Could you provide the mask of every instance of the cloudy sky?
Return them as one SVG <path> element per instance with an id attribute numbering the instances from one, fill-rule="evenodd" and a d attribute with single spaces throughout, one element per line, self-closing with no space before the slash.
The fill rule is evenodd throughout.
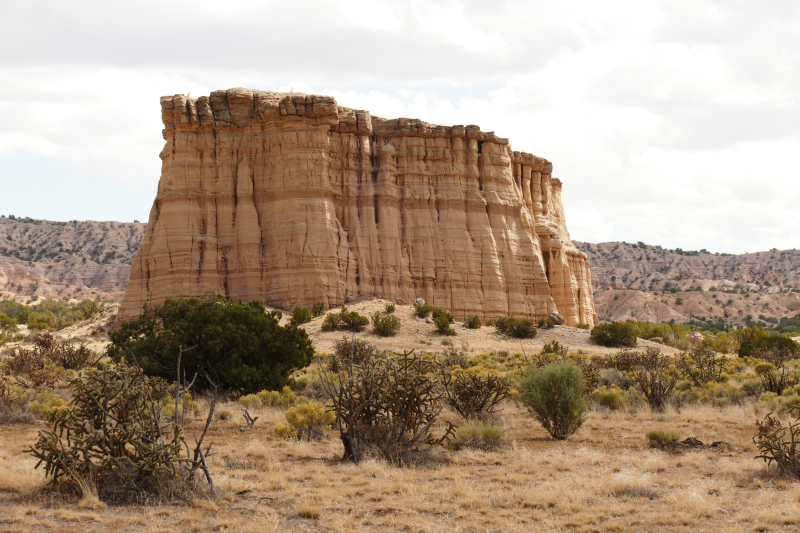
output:
<path id="1" fill-rule="evenodd" d="M 795 0 L 744 1 L 670 0 L 595 1 L 535 0 L 522 1 L 430 0 L 273 2 L 269 1 L 29 1 L 0 3 L 0 207 L 0 214 L 52 219 L 147 220 L 158 182 L 162 147 L 159 96 L 180 93 L 198 95 L 236 86 L 334 95 L 339 103 L 385 117 L 413 117 L 440 124 L 475 124 L 510 139 L 513 149 L 535 153 L 554 162 L 554 175 L 561 178 L 567 218 L 573 239 L 594 242 L 621 240 L 733 253 L 800 246 L 800 3 Z"/>

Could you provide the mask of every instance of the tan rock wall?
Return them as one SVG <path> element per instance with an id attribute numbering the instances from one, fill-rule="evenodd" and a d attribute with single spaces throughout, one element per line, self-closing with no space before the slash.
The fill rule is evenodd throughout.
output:
<path id="1" fill-rule="evenodd" d="M 552 177 L 552 165 L 544 159 L 510 149 L 507 140 L 473 126 L 438 127 L 415 119 L 381 119 L 363 111 L 339 107 L 331 97 L 231 89 L 194 99 L 181 95 L 161 99 L 166 144 L 162 152 L 162 174 L 143 244 L 135 258 L 119 318 L 135 317 L 144 303 L 159 304 L 169 297 L 196 296 L 211 292 L 247 301 L 257 299 L 284 310 L 323 299 L 330 308 L 365 295 L 410 301 L 420 297 L 461 317 L 475 313 L 486 319 L 506 315 L 539 318 L 558 310 L 570 323 L 596 324 L 588 260 L 569 240 L 560 194 L 561 182 Z"/>

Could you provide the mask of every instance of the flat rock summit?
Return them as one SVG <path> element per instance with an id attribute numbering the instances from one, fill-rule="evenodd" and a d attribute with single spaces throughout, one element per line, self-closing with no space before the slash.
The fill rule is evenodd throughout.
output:
<path id="1" fill-rule="evenodd" d="M 160 304 L 168 297 L 201 296 L 208 291 L 244 301 L 258 300 L 282 310 L 323 300 L 328 308 L 370 297 L 410 302 L 421 297 L 430 304 L 448 309 L 457 317 L 476 314 L 487 320 L 503 315 L 539 318 L 558 311 L 569 324 L 596 324 L 589 260 L 570 240 L 561 199 L 561 181 L 552 176 L 553 165 L 545 159 L 511 149 L 507 140 L 473 125 L 444 127 L 413 119 L 383 119 L 364 111 L 340 107 L 333 97 L 269 92 L 235 88 L 196 98 L 180 95 L 161 97 L 165 145 L 161 153 L 162 173 L 141 248 L 133 259 L 129 281 L 120 308 L 119 319 L 136 317 L 145 303 Z"/>

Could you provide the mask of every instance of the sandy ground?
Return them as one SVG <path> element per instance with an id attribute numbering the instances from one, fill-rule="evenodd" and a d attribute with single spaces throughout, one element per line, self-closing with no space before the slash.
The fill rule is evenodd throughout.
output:
<path id="1" fill-rule="evenodd" d="M 589 331 L 572 327 L 558 326 L 552 329 L 539 329 L 536 337 L 532 339 L 517 339 L 500 333 L 493 327 L 485 327 L 475 330 L 468 329 L 461 323 L 454 324 L 457 335 L 451 337 L 438 333 L 434 324 L 415 316 L 413 305 L 397 305 L 395 313 L 402 321 L 400 334 L 393 337 L 382 337 L 374 333 L 370 324 L 363 332 L 356 333 L 356 337 L 370 342 L 379 348 L 397 352 L 413 349 L 418 353 L 429 352 L 441 352 L 444 347 L 441 341 L 450 340 L 456 348 L 471 354 L 505 351 L 512 353 L 522 352 L 526 354 L 538 353 L 545 343 L 555 340 L 575 351 L 581 350 L 589 354 L 599 354 L 604 355 L 614 353 L 619 349 L 600 347 L 589 340 Z M 303 326 L 313 340 L 317 351 L 329 353 L 333 351 L 333 345 L 344 336 L 351 337 L 352 333 L 342 330 L 327 332 L 320 331 L 324 315 Z M 384 311 L 387 300 L 376 299 L 347 305 L 348 309 L 369 317 L 377 311 Z M 668 353 L 678 353 L 675 349 L 645 340 L 639 340 L 637 348 L 657 347 Z M 290 316 L 287 312 L 283 321 L 287 323 Z"/>

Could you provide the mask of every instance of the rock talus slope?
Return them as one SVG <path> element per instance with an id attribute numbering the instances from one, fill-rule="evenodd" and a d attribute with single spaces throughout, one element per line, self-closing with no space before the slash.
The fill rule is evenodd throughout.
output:
<path id="1" fill-rule="evenodd" d="M 552 164 L 543 158 L 511 150 L 507 140 L 473 126 L 437 126 L 414 119 L 382 119 L 363 111 L 340 107 L 332 97 L 231 89 L 195 99 L 180 94 L 161 98 L 165 145 L 161 154 L 162 174 L 142 245 L 133 262 L 130 279 L 120 308 L 120 320 L 137 316 L 144 303 L 159 304 L 169 297 L 196 296 L 211 292 L 246 301 L 259 300 L 282 310 L 323 300 L 329 308 L 366 296 L 411 301 L 420 297 L 459 316 L 475 313 L 486 319 L 504 315 L 538 318 L 556 310 L 570 323 L 596 324 L 589 261 L 570 241 L 561 200 L 561 182 L 552 176 Z"/>

